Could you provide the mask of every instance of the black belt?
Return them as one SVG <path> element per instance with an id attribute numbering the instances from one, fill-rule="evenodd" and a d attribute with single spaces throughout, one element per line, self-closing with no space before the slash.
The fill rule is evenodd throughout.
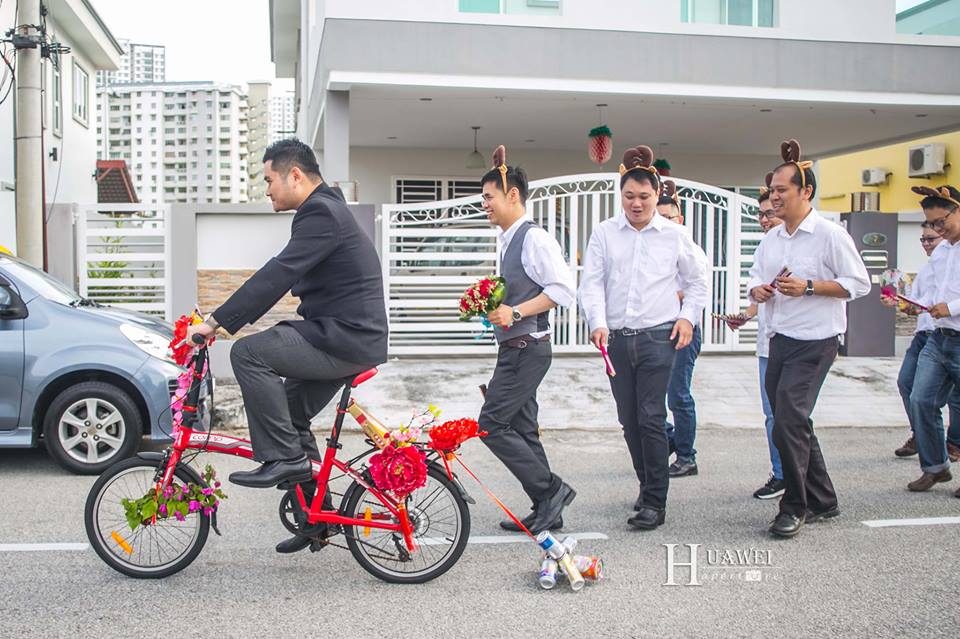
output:
<path id="1" fill-rule="evenodd" d="M 611 334 L 615 336 L 620 336 L 624 337 L 629 336 L 634 336 L 643 333 L 664 330 L 670 330 L 674 327 L 674 322 L 667 322 L 652 327 L 637 329 L 625 328 L 612 330 Z"/>
<path id="2" fill-rule="evenodd" d="M 551 337 L 549 334 L 538 338 L 532 337 L 529 333 L 512 338 L 500 343 L 499 347 L 517 348 L 522 349 L 534 343 L 546 342 L 550 341 Z"/>
<path id="3" fill-rule="evenodd" d="M 954 329 L 946 328 L 937 328 L 936 331 L 945 336 L 952 337 L 960 337 L 960 331 Z"/>
<path id="4" fill-rule="evenodd" d="M 919 330 L 915 332 L 918 333 L 916 334 L 927 336 L 931 335 L 934 331 L 932 330 Z"/>

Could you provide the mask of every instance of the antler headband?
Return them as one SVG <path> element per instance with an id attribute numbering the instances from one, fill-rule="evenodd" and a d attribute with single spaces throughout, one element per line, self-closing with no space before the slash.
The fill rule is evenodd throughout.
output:
<path id="1" fill-rule="evenodd" d="M 499 145 L 495 150 L 492 157 L 493 164 L 492 168 L 498 170 L 501 176 L 502 186 L 505 195 L 508 191 L 508 187 L 507 176 L 508 168 L 506 164 L 506 151 L 504 145 Z"/>
<path id="2" fill-rule="evenodd" d="M 760 195 L 762 196 L 766 195 L 770 193 L 773 176 L 773 172 L 771 171 L 766 174 L 764 179 L 765 185 L 760 187 Z"/>
<path id="3" fill-rule="evenodd" d="M 812 161 L 800 161 L 801 151 L 799 143 L 795 138 L 781 142 L 781 155 L 785 163 L 795 164 L 800 174 L 801 180 L 801 189 L 806 187 L 805 171 L 813 167 Z"/>
<path id="4" fill-rule="evenodd" d="M 641 145 L 640 146 L 629 148 L 624 152 L 622 162 L 619 168 L 619 173 L 622 176 L 629 172 L 636 170 L 643 170 L 659 178 L 658 170 L 653 165 L 653 152 L 651 148 L 647 146 Z"/>
<path id="5" fill-rule="evenodd" d="M 680 202 L 677 193 L 676 183 L 672 180 L 663 180 L 663 195 L 667 196 L 675 203 L 678 208 L 680 207 Z"/>
<path id="6" fill-rule="evenodd" d="M 953 197 L 950 191 L 946 186 L 942 186 L 937 189 L 926 186 L 914 186 L 911 190 L 915 193 L 924 197 L 933 197 L 945 200 L 953 204 L 958 207 L 960 207 L 960 201 L 959 201 Z"/>

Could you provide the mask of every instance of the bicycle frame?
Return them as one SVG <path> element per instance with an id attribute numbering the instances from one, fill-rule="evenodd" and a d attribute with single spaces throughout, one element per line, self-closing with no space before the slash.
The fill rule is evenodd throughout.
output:
<path id="1" fill-rule="evenodd" d="M 341 448 L 339 438 L 351 393 L 351 380 L 347 380 L 339 401 L 335 420 L 321 461 L 311 460 L 313 478 L 317 483 L 317 489 L 308 509 L 301 484 L 296 484 L 296 493 L 301 507 L 307 515 L 307 523 L 312 525 L 320 523 L 378 529 L 400 533 L 409 552 L 416 552 L 417 546 L 413 538 L 413 531 L 404 502 L 398 502 L 369 482 L 356 470 L 336 457 L 337 450 Z M 192 426 L 196 423 L 196 408 L 203 375 L 195 372 L 203 371 L 207 360 L 207 347 L 199 347 L 190 367 L 194 378 L 183 404 L 183 424 L 175 426 L 173 444 L 169 447 L 162 478 L 158 488 L 162 490 L 172 482 L 175 470 L 182 458 L 184 451 L 194 450 L 235 456 L 253 460 L 254 456 L 252 444 L 249 440 L 224 434 L 194 430 Z M 380 501 L 399 523 L 390 523 L 383 514 L 376 515 L 368 514 L 368 518 L 345 517 L 336 509 L 323 510 L 324 498 L 328 489 L 327 484 L 334 468 L 350 477 Z"/>

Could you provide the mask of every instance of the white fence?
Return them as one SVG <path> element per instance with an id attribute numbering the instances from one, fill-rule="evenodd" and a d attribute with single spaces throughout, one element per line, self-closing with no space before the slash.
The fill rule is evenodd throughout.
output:
<path id="1" fill-rule="evenodd" d="M 80 294 L 98 302 L 112 306 L 161 316 L 168 320 L 172 319 L 171 297 L 169 205 L 157 203 L 123 204 L 103 204 L 79 206 L 76 221 L 78 280 Z"/>
<path id="2" fill-rule="evenodd" d="M 380 224 L 381 252 L 386 300 L 390 321 L 390 353 L 398 355 L 489 353 L 494 349 L 494 337 L 477 322 L 459 322 L 457 305 L 461 293 L 474 281 L 497 270 L 498 232 L 487 220 L 477 196 L 437 202 L 383 206 Z M 755 329 L 732 332 L 723 323 L 711 318 L 711 313 L 735 312 L 745 304 L 745 278 L 760 232 L 756 219 L 756 200 L 714 187 L 676 178 L 686 225 L 706 253 L 710 267 L 709 300 L 704 319 L 704 351 L 742 351 L 754 349 Z M 557 239 L 579 283 L 583 257 L 592 230 L 602 221 L 619 213 L 619 175 L 610 173 L 565 176 L 532 182 L 526 208 L 536 222 Z M 590 352 L 587 328 L 576 306 L 551 312 L 554 348 L 558 352 Z"/>

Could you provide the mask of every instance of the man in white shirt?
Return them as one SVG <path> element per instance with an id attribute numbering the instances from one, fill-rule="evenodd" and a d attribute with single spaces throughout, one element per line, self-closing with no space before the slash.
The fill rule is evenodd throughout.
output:
<path id="1" fill-rule="evenodd" d="M 533 533 L 563 527 L 562 509 L 573 501 L 576 492 L 552 472 L 539 437 L 537 390 L 551 363 L 552 353 L 549 320 L 550 309 L 571 304 L 575 297 L 575 281 L 556 240 L 526 216 L 527 178 L 523 169 L 505 165 L 505 148 L 500 145 L 494 155 L 494 167 L 481 178 L 483 207 L 491 223 L 500 228 L 500 274 L 506 279 L 506 295 L 502 304 L 488 315 L 499 345 L 496 368 L 489 383 L 478 422 L 489 434 L 481 440 L 516 477 L 533 503 L 532 512 L 520 522 Z M 500 523 L 505 530 L 521 530 L 511 519 Z"/>
<path id="2" fill-rule="evenodd" d="M 765 419 L 765 428 L 771 465 L 771 473 L 767 482 L 753 493 L 753 497 L 762 500 L 772 499 L 782 496 L 784 492 L 783 472 L 781 459 L 773 439 L 774 415 L 767 395 L 765 382 L 769 353 L 769 337 L 767 333 L 765 315 L 765 306 L 753 303 L 743 312 L 747 319 L 727 321 L 731 329 L 736 330 L 743 326 L 749 318 L 757 317 L 757 333 L 756 352 L 758 359 L 759 383 L 761 404 Z M 758 220 L 762 230 L 765 234 L 782 224 L 782 220 L 776 216 L 770 198 L 769 187 L 762 187 L 758 200 L 759 211 Z M 772 180 L 772 172 L 767 176 Z"/>
<path id="3" fill-rule="evenodd" d="M 839 514 L 837 499 L 810 419 L 819 391 L 838 352 L 838 336 L 846 331 L 845 303 L 869 293 L 870 283 L 866 268 L 848 233 L 840 226 L 822 218 L 810 204 L 817 188 L 811 162 L 800 162 L 799 144 L 793 139 L 782 146 L 784 161 L 774 172 L 770 187 L 772 206 L 784 223 L 764 236 L 755 254 L 748 291 L 752 300 L 765 306 L 770 348 L 765 384 L 774 414 L 773 438 L 782 460 L 785 487 L 778 514 L 768 531 L 782 538 L 797 535 L 804 522 L 834 517 Z"/>
<path id="4" fill-rule="evenodd" d="M 664 427 L 666 416 L 665 396 L 676 352 L 690 344 L 694 325 L 700 318 L 707 301 L 706 264 L 702 253 L 685 230 L 658 215 L 656 207 L 661 186 L 650 148 L 643 146 L 626 150 L 621 168 L 622 213 L 599 224 L 589 240 L 578 298 L 591 332 L 591 342 L 598 348 L 607 345 L 616 373 L 610 380 L 620 422 L 641 488 L 635 515 L 627 521 L 632 526 L 646 531 L 664 524 L 669 479 L 668 470 L 669 449 Z M 683 300 L 677 295 L 678 281 L 682 285 Z"/>
<path id="5" fill-rule="evenodd" d="M 933 286 L 919 303 L 929 307 L 934 323 L 934 329 L 919 356 L 910 402 L 922 476 L 907 486 L 910 491 L 919 492 L 929 490 L 937 483 L 951 480 L 950 463 L 944 439 L 941 408 L 946 401 L 951 387 L 960 385 L 960 192 L 948 185 L 935 190 L 928 187 L 914 187 L 914 191 L 925 196 L 921 203 L 926 219 L 944 238 L 931 255 L 929 264 L 933 274 Z M 960 498 L 960 489 L 954 495 Z"/>
<path id="6" fill-rule="evenodd" d="M 928 312 L 920 312 L 915 306 L 908 306 L 904 311 L 917 316 L 917 322 L 914 336 L 906 353 L 899 372 L 897 383 L 910 426 L 910 436 L 903 445 L 894 451 L 897 457 L 909 457 L 917 454 L 913 420 L 910 408 L 910 396 L 913 388 L 919 355 L 935 327 L 933 319 Z M 948 400 L 950 415 L 950 427 L 947 434 L 947 452 L 951 462 L 960 461 L 960 387 L 955 386 Z M 934 284 L 932 270 L 928 262 L 919 270 L 909 290 L 910 299 L 916 301 L 927 296 Z M 925 220 L 921 225 L 921 245 L 928 257 L 942 241 L 942 236 Z M 897 300 L 884 297 L 881 301 L 884 305 L 895 308 L 899 306 Z"/>

